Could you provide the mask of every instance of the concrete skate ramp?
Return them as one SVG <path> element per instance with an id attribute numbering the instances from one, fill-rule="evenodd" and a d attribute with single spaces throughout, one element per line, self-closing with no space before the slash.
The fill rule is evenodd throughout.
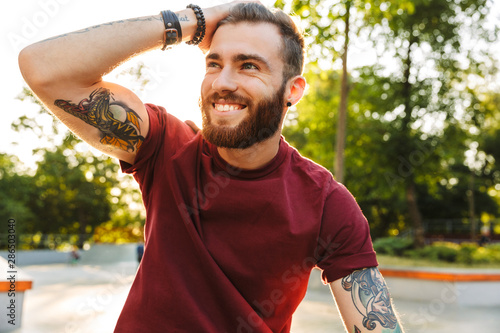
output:
<path id="1" fill-rule="evenodd" d="M 81 257 L 80 263 L 94 265 L 136 261 L 136 252 L 137 244 L 133 243 L 131 244 L 123 244 L 119 245 L 113 244 L 94 244 L 88 251 L 80 250 L 79 253 Z M 70 252 L 66 252 L 50 250 L 32 250 L 30 251 L 17 251 L 16 256 L 16 264 L 19 266 L 40 265 L 70 263 Z M 0 251 L 0 257 L 7 259 L 8 253 L 7 251 Z"/>
<path id="2" fill-rule="evenodd" d="M 134 244 L 123 244 L 119 245 L 111 244 L 96 244 L 92 246 L 89 250 L 85 251 L 80 251 L 81 257 L 81 263 L 86 264 L 96 264 L 94 265 L 106 264 L 124 262 L 136 261 L 136 254 L 137 244 L 133 243 Z"/>

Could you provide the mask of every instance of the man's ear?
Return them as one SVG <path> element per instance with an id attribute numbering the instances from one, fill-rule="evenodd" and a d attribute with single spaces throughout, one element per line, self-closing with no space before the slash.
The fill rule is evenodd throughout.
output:
<path id="1" fill-rule="evenodd" d="M 305 78 L 302 76 L 296 76 L 289 80 L 289 81 L 287 89 L 285 96 L 285 101 L 290 103 L 294 105 L 300 101 L 300 100 L 303 96 L 305 92 L 306 86 L 307 84 Z"/>

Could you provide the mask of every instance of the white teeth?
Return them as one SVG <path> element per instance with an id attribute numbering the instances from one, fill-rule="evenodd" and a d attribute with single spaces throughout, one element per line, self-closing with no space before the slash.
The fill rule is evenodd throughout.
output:
<path id="1" fill-rule="evenodd" d="M 216 110 L 219 111 L 223 112 L 232 111 L 239 109 L 241 109 L 240 108 L 234 105 L 222 104 L 216 104 L 214 105 Z"/>

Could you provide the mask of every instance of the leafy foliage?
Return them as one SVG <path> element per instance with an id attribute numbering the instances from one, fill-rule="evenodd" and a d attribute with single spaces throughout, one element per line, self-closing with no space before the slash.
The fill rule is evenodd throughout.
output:
<path id="1" fill-rule="evenodd" d="M 382 254 L 401 256 L 408 250 L 412 249 L 414 246 L 413 240 L 406 238 L 386 237 L 388 238 L 379 238 L 375 240 L 373 244 L 374 248 L 377 253 Z"/>
<path id="2" fill-rule="evenodd" d="M 0 154 L 0 215 L 3 219 L 16 218 L 19 238 L 22 242 L 21 247 L 40 247 L 47 246 L 56 247 L 60 245 L 58 239 L 71 240 L 81 246 L 86 241 L 90 240 L 95 230 L 99 230 L 99 226 L 129 228 L 135 232 L 110 239 L 117 242 L 136 241 L 142 234 L 135 231 L 145 223 L 138 188 L 133 186 L 125 179 L 120 182 L 117 176 L 119 166 L 115 160 L 89 150 L 87 145 L 74 136 L 50 115 L 26 87 L 19 98 L 24 101 L 37 103 L 41 107 L 37 116 L 50 120 L 50 126 L 42 126 L 37 119 L 24 116 L 19 118 L 13 125 L 13 129 L 20 132 L 31 131 L 40 137 L 47 137 L 50 144 L 46 147 L 38 148 L 33 152 L 38 158 L 36 171 L 23 172 L 19 161 L 16 157 Z M 97 237 L 93 241 L 106 241 L 107 239 Z M 81 235 L 72 238 L 68 235 Z M 48 235 L 61 235 L 53 237 Z"/>
<path id="3" fill-rule="evenodd" d="M 310 86 L 308 95 L 291 114 L 284 132 L 287 139 L 303 153 L 331 170 L 333 163 L 339 93 L 339 75 L 331 65 L 338 57 L 339 43 L 344 28 L 340 20 L 350 8 L 354 28 L 350 38 L 356 45 L 356 39 L 372 41 L 373 46 L 366 54 L 376 53 L 376 64 L 351 69 L 350 99 L 348 104 L 345 184 L 356 197 L 371 224 L 373 237 L 395 234 L 406 229 L 422 230 L 423 220 L 439 218 L 473 218 L 478 215 L 486 219 L 498 216 L 500 202 L 498 194 L 500 173 L 497 166 L 499 141 L 498 95 L 493 89 L 497 70 L 491 46 L 497 40 L 498 27 L 489 27 L 485 23 L 492 1 L 471 1 L 427 0 L 390 2 L 378 0 L 366 1 L 347 0 L 338 2 L 293 0 L 277 2 L 293 10 L 306 21 L 310 37 L 319 46 L 311 50 L 313 63 L 306 75 Z M 418 244 L 423 245 L 422 232 Z"/>
<path id="4" fill-rule="evenodd" d="M 468 265 L 477 264 L 500 263 L 500 244 L 489 244 L 484 246 L 480 246 L 476 243 L 464 242 L 460 244 L 442 241 L 436 242 L 419 249 L 414 249 L 412 240 L 401 238 L 390 237 L 386 238 L 379 238 L 374 243 L 374 247 L 378 254 L 383 254 L 392 255 L 400 257 L 421 258 L 433 261 L 440 262 L 459 263 Z"/>

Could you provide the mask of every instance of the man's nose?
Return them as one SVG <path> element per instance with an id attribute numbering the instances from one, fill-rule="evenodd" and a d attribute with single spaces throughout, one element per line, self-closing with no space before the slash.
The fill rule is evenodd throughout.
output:
<path id="1" fill-rule="evenodd" d="M 230 69 L 226 67 L 221 70 L 219 74 L 215 79 L 212 84 L 212 89 L 222 95 L 225 93 L 233 92 L 237 90 L 238 86 L 236 80 L 236 79 Z"/>

